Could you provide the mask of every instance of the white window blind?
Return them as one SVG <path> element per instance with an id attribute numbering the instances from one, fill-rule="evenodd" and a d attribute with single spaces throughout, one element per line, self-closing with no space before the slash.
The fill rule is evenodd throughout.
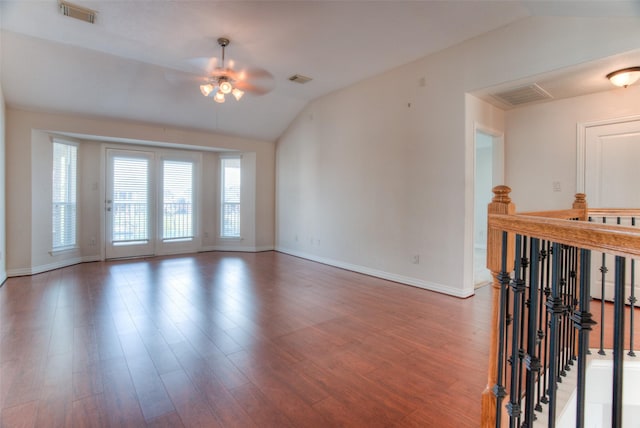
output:
<path id="1" fill-rule="evenodd" d="M 146 158 L 128 157 L 113 157 L 113 217 L 112 240 L 115 245 L 121 245 L 149 241 L 149 162 Z"/>
<path id="2" fill-rule="evenodd" d="M 192 239 L 194 235 L 193 222 L 193 162 L 183 161 L 163 160 L 163 240 L 181 240 Z"/>
<path id="3" fill-rule="evenodd" d="M 238 156 L 234 158 L 221 158 L 221 177 L 221 236 L 224 237 L 240 237 L 240 221 L 241 179 L 241 160 Z"/>
<path id="4" fill-rule="evenodd" d="M 61 250 L 76 247 L 77 212 L 76 201 L 77 149 L 76 145 L 53 141 L 53 148 L 52 193 L 52 250 Z"/>

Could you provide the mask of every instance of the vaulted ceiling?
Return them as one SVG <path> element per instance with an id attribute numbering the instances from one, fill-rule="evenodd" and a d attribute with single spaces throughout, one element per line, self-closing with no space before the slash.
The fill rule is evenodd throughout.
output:
<path id="1" fill-rule="evenodd" d="M 639 1 L 529 1 L 515 0 L 493 1 L 304 1 L 109 1 L 75 0 L 76 4 L 98 11 L 96 21 L 91 24 L 63 16 L 56 0 L 0 1 L 0 77 L 6 102 L 11 107 L 118 118 L 190 128 L 273 141 L 277 139 L 304 106 L 311 100 L 397 66 L 407 63 L 481 34 L 530 16 L 555 15 L 580 16 L 640 16 Z M 200 95 L 197 78 L 206 74 L 194 59 L 221 56 L 216 40 L 220 35 L 232 39 L 225 55 L 235 68 L 257 67 L 271 73 L 273 90 L 261 96 L 248 94 L 239 101 L 230 99 L 222 105 Z M 288 77 L 297 73 L 312 77 L 312 81 L 303 85 L 289 81 Z"/>

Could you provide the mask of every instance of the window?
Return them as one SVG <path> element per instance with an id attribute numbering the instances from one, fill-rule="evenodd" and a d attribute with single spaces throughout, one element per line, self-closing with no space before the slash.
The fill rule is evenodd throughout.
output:
<path id="1" fill-rule="evenodd" d="M 241 157 L 230 157 L 221 159 L 221 237 L 231 237 L 240 238 L 240 212 L 241 208 L 240 204 L 241 192 Z"/>
<path id="2" fill-rule="evenodd" d="M 52 197 L 52 250 L 61 250 L 74 248 L 77 242 L 76 235 L 77 215 L 76 200 L 77 146 L 73 144 L 54 141 L 53 146 Z"/>
<path id="3" fill-rule="evenodd" d="M 112 165 L 113 194 L 112 211 L 112 239 L 113 245 L 132 245 L 149 242 L 149 229 L 149 190 L 150 160 L 144 157 L 124 156 L 113 156 Z"/>
<path id="4" fill-rule="evenodd" d="M 193 222 L 193 162 L 187 161 L 183 161 L 163 160 L 163 207 L 162 240 L 192 240 L 194 235 Z"/>

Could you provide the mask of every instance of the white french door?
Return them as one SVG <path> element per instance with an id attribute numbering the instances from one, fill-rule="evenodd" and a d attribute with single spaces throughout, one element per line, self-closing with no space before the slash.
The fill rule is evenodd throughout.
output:
<path id="1" fill-rule="evenodd" d="M 107 259 L 153 255 L 155 251 L 155 216 L 154 153 L 141 151 L 107 149 L 106 164 L 106 197 L 105 202 L 106 244 L 105 253 Z"/>
<path id="2" fill-rule="evenodd" d="M 200 241 L 198 234 L 197 172 L 200 161 L 200 154 L 171 151 L 154 151 L 119 149 L 111 148 L 106 150 L 105 245 L 105 257 L 109 259 L 171 254 L 197 251 Z"/>

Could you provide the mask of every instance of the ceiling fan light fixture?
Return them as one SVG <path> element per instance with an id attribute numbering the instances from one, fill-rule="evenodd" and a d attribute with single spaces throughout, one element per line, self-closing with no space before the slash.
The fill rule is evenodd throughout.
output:
<path id="1" fill-rule="evenodd" d="M 208 83 L 209 84 L 204 84 L 200 85 L 200 88 L 201 92 L 205 97 L 210 95 L 214 88 L 212 84 Z"/>
<path id="2" fill-rule="evenodd" d="M 231 93 L 235 98 L 238 102 L 241 99 L 244 94 L 245 93 L 237 88 L 234 88 Z"/>
<path id="3" fill-rule="evenodd" d="M 232 84 L 229 81 L 222 79 L 221 80 L 219 83 L 219 89 L 223 94 L 227 94 L 231 93 L 233 88 Z"/>
<path id="4" fill-rule="evenodd" d="M 225 98 L 223 93 L 219 91 L 214 95 L 214 101 L 216 101 L 218 103 L 223 103 L 225 102 Z"/>
<path id="5" fill-rule="evenodd" d="M 618 70 L 617 70 L 606 75 L 613 85 L 625 88 L 634 83 L 640 79 L 640 66 L 636 66 Z"/>

